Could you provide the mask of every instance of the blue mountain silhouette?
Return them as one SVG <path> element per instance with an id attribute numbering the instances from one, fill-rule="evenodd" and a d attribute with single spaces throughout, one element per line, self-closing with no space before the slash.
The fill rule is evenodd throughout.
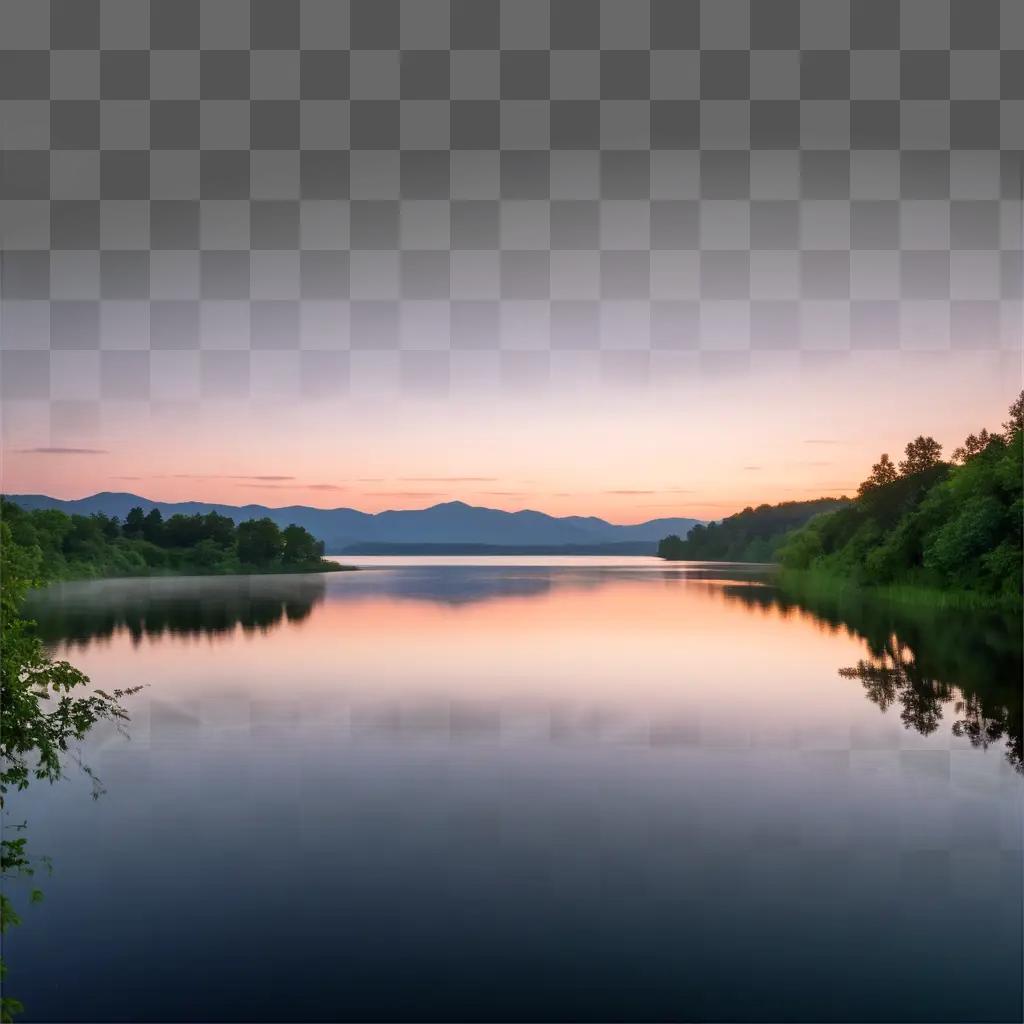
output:
<path id="1" fill-rule="evenodd" d="M 517 550 L 536 548 L 654 551 L 657 541 L 672 533 L 683 536 L 700 520 L 683 517 L 661 518 L 634 525 L 616 525 L 596 517 L 573 516 L 559 517 L 532 510 L 510 512 L 451 501 L 416 510 L 391 510 L 372 514 L 349 508 L 324 509 L 300 505 L 273 507 L 256 504 L 239 506 L 197 501 L 175 502 L 155 501 L 133 493 L 103 492 L 78 499 L 64 500 L 36 494 L 9 495 L 9 499 L 28 509 L 52 508 L 79 514 L 99 512 L 123 518 L 132 507 L 158 508 L 163 516 L 216 512 L 238 521 L 268 517 L 282 526 L 296 522 L 324 541 L 329 553 L 339 554 L 353 548 L 363 553 L 424 547 L 438 551 L 456 548 L 495 548 Z"/>

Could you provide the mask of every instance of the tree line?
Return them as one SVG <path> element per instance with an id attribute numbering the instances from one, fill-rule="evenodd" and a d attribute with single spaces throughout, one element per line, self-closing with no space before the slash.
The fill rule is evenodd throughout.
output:
<path id="1" fill-rule="evenodd" d="M 791 501 L 775 505 L 763 504 L 755 508 L 750 507 L 717 523 L 697 524 L 690 530 L 685 540 L 674 534 L 659 542 L 657 555 L 668 560 L 767 562 L 774 560 L 777 549 L 788 533 L 814 516 L 840 508 L 850 501 L 845 497 L 833 498 L 829 497 L 805 501 Z"/>
<path id="2" fill-rule="evenodd" d="M 158 509 L 132 508 L 123 520 L 100 513 L 81 515 L 51 509 L 27 510 L 5 499 L 0 499 L 0 515 L 10 531 L 10 541 L 24 551 L 36 579 L 45 582 L 60 579 L 184 573 L 204 575 L 261 572 L 331 571 L 341 567 L 324 559 L 324 544 L 302 527 L 294 524 L 281 529 L 269 517 L 237 523 L 215 512 L 191 515 L 177 514 L 165 519 Z"/>
<path id="3" fill-rule="evenodd" d="M 694 527 L 685 540 L 673 535 L 660 541 L 657 554 L 669 560 L 774 561 L 790 569 L 809 570 L 870 585 L 908 585 L 971 593 L 986 598 L 1020 601 L 1022 590 L 1022 507 L 1024 391 L 1011 406 L 1001 430 L 972 433 L 943 461 L 941 444 L 932 436 L 920 435 L 908 443 L 898 464 L 882 452 L 852 500 L 844 497 L 750 507 L 715 524 Z"/>
<path id="4" fill-rule="evenodd" d="M 815 518 L 786 538 L 777 555 L 784 567 L 814 571 L 871 585 L 911 585 L 963 592 L 1020 602 L 1022 591 L 1022 531 L 1024 475 L 1021 440 L 1024 433 L 1024 391 L 1011 406 L 1001 431 L 972 433 L 953 451 L 951 462 L 942 460 L 942 447 L 934 438 L 922 435 L 909 442 L 897 467 L 884 452 L 859 488 L 857 499 L 849 507 Z"/>

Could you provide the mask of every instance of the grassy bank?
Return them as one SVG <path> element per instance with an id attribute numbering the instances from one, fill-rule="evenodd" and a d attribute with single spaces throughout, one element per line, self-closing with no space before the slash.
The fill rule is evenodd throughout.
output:
<path id="1" fill-rule="evenodd" d="M 823 599 L 841 604 L 871 602 L 896 606 L 904 609 L 965 610 L 992 610 L 1012 612 L 1022 610 L 1024 604 L 1017 594 L 985 594 L 974 591 L 954 588 L 939 588 L 909 584 L 864 584 L 848 577 L 837 576 L 820 570 L 804 570 L 781 568 L 774 580 L 781 591 L 796 598 Z"/>

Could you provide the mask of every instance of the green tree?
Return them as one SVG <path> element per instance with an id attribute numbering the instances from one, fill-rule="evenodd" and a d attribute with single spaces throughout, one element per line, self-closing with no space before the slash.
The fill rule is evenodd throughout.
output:
<path id="1" fill-rule="evenodd" d="M 840 497 L 801 502 L 785 502 L 775 505 L 763 504 L 755 508 L 749 507 L 717 523 L 697 524 L 691 528 L 683 540 L 676 536 L 664 538 L 659 544 L 657 554 L 668 560 L 699 560 L 761 562 L 774 560 L 778 549 L 789 532 L 821 514 L 838 509 L 849 503 L 848 498 Z"/>
<path id="2" fill-rule="evenodd" d="M 203 518 L 199 515 L 191 515 L 175 514 L 167 519 L 163 525 L 163 544 L 168 547 L 192 547 L 204 538 Z"/>
<path id="3" fill-rule="evenodd" d="M 144 534 L 146 516 L 144 511 L 141 507 L 137 506 L 132 508 L 126 516 L 123 531 L 125 536 L 131 538 L 141 538 Z"/>
<path id="4" fill-rule="evenodd" d="M 906 445 L 905 452 L 906 458 L 900 461 L 899 466 L 900 471 L 903 476 L 908 476 L 928 470 L 940 462 L 942 446 L 932 437 L 919 436 Z"/>
<path id="5" fill-rule="evenodd" d="M 808 569 L 867 585 L 897 584 L 971 593 L 991 602 L 1019 604 L 1022 597 L 1022 521 L 1024 517 L 1023 431 L 1015 430 L 1009 438 L 975 435 L 972 447 L 977 450 L 958 466 L 936 460 L 932 465 L 878 486 L 864 488 L 853 506 L 815 519 L 789 537 L 779 552 L 779 560 L 792 569 Z M 939 447 L 920 437 L 908 447 L 908 456 L 918 466 L 934 458 Z"/>
<path id="6" fill-rule="evenodd" d="M 200 569 L 207 571 L 215 570 L 224 557 L 224 550 L 212 540 L 208 538 L 204 538 L 195 545 L 191 553 L 191 563 Z"/>
<path id="7" fill-rule="evenodd" d="M 73 526 L 71 517 L 58 509 L 35 510 L 31 514 L 31 522 L 41 549 L 45 555 L 55 555 L 61 552 L 66 537 L 71 533 Z"/>
<path id="8" fill-rule="evenodd" d="M 97 523 L 103 535 L 106 540 L 116 540 L 121 534 L 121 527 L 117 516 L 108 516 L 101 512 L 93 514 L 90 518 L 94 519 Z"/>
<path id="9" fill-rule="evenodd" d="M 1005 528 L 1005 508 L 995 496 L 982 493 L 973 495 L 955 507 L 953 518 L 948 519 L 929 539 L 924 554 L 924 564 L 928 567 L 940 571 L 946 579 L 958 580 L 965 575 L 967 583 L 977 571 L 977 559 L 998 546 Z"/>
<path id="10" fill-rule="evenodd" d="M 282 532 L 283 549 L 282 554 L 282 560 L 285 564 L 294 565 L 302 565 L 318 561 L 322 557 L 324 550 L 324 544 L 302 527 L 291 523 Z"/>
<path id="11" fill-rule="evenodd" d="M 162 515 L 158 508 L 153 508 L 145 517 L 142 530 L 144 539 L 155 544 L 161 544 L 163 541 L 163 533 L 164 525 Z"/>
<path id="12" fill-rule="evenodd" d="M 869 491 L 891 483 L 897 479 L 897 471 L 887 453 L 882 453 L 878 462 L 873 465 L 871 475 L 858 487 L 858 495 L 862 496 Z"/>
<path id="13" fill-rule="evenodd" d="M 268 566 L 280 558 L 283 550 L 283 542 L 279 528 L 271 519 L 265 517 L 260 519 L 243 522 L 237 527 L 237 543 L 238 557 L 243 564 L 255 566 Z"/>
<path id="14" fill-rule="evenodd" d="M 202 517 L 203 525 L 203 537 L 222 547 L 228 547 L 233 544 L 235 536 L 235 520 L 212 511 Z"/>
<path id="15" fill-rule="evenodd" d="M 65 756 L 71 743 L 82 739 L 96 722 L 107 719 L 118 725 L 128 718 L 121 700 L 139 688 L 107 691 L 97 689 L 86 695 L 72 694 L 89 683 L 85 675 L 65 661 L 51 659 L 29 623 L 19 614 L 26 590 L 39 580 L 41 553 L 39 547 L 27 548 L 15 543 L 8 522 L 0 522 L 0 813 L 4 811 L 7 791 L 26 789 L 32 779 L 54 782 L 63 776 Z M 25 837 L 0 839 L 0 881 L 5 883 L 19 876 L 31 876 L 35 867 L 27 852 Z M 20 920 L 8 895 L 0 891 L 0 935 Z M 0 1019 L 8 1020 L 23 1008 L 16 999 L 5 996 L 0 1001 Z M 32 900 L 42 898 L 38 890 L 32 890 Z"/>
<path id="16" fill-rule="evenodd" d="M 100 521 L 92 516 L 71 515 L 71 530 L 64 539 L 63 548 L 65 555 L 69 558 L 79 560 L 87 560 L 101 557 L 107 542 Z"/>

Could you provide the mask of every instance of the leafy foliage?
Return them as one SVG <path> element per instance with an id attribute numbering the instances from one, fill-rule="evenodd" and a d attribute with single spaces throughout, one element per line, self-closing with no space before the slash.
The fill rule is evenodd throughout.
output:
<path id="1" fill-rule="evenodd" d="M 710 560 L 752 562 L 765 562 L 773 560 L 778 546 L 788 532 L 808 521 L 812 517 L 841 507 L 848 503 L 848 498 L 819 498 L 813 501 L 787 502 L 776 505 L 764 504 L 755 508 L 750 507 L 717 523 L 694 526 L 684 540 L 674 535 L 664 539 L 659 543 L 657 555 L 668 560 Z"/>
<path id="2" fill-rule="evenodd" d="M 789 568 L 817 570 L 870 585 L 908 584 L 970 592 L 990 598 L 1020 600 L 1022 591 L 1022 480 L 1024 476 L 1022 457 L 1021 398 L 1013 404 L 1005 434 L 973 433 L 954 454 L 960 466 L 937 461 L 938 444 L 921 436 L 908 446 L 901 476 L 886 483 L 866 481 L 855 504 L 813 521 L 791 535 L 778 551 L 779 560 Z"/>
<path id="3" fill-rule="evenodd" d="M 11 541 L 36 568 L 37 577 L 45 581 L 57 579 L 187 573 L 208 575 L 247 572 L 333 571 L 340 567 L 322 558 L 324 545 L 300 526 L 290 525 L 282 531 L 268 518 L 235 525 L 232 519 L 214 512 L 191 515 L 176 514 L 165 520 L 157 508 L 145 514 L 140 507 L 133 508 L 122 522 L 101 513 L 85 516 L 54 510 L 28 511 L 9 501 L 0 499 L 0 513 L 10 529 Z"/>
<path id="4" fill-rule="evenodd" d="M 273 521 L 268 518 L 244 522 L 238 527 L 237 545 L 238 557 L 243 564 L 258 565 L 273 564 L 282 557 L 284 546 L 280 530 Z M 320 544 L 321 555 L 324 545 Z"/>
<path id="5" fill-rule="evenodd" d="M 89 683 L 85 675 L 65 661 L 51 659 L 29 623 L 19 614 L 26 591 L 39 580 L 44 557 L 41 545 L 28 547 L 14 542 L 11 525 L 0 520 L 0 813 L 4 808 L 8 791 L 26 789 L 32 780 L 54 782 L 63 776 L 64 763 L 72 744 L 81 740 L 97 721 L 106 720 L 119 725 L 128 717 L 121 700 L 139 688 L 108 691 L 98 689 L 80 696 L 78 691 Z M 35 866 L 27 851 L 27 837 L 10 838 L 5 834 L 0 841 L 0 882 L 34 874 Z M 7 893 L 0 893 L 0 934 L 20 920 Z M 0 1002 L 0 1019 L 8 1020 L 23 1008 L 17 1000 L 5 996 Z M 76 525 L 55 520 L 64 541 L 76 536 Z M 32 890 L 30 898 L 35 903 L 43 896 L 39 890 Z M 95 794 L 97 782 L 87 766 L 81 765 L 93 781 Z"/>

